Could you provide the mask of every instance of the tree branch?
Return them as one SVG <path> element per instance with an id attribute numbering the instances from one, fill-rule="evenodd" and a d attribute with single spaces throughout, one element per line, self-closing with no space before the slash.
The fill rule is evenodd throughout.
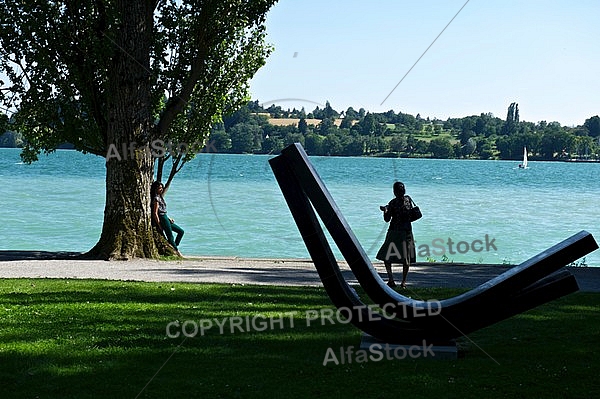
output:
<path id="1" fill-rule="evenodd" d="M 215 9 L 211 14 L 210 7 L 206 7 L 201 12 L 197 26 L 202 29 L 195 34 L 194 46 L 197 50 L 196 56 L 192 59 L 190 73 L 187 79 L 183 76 L 180 82 L 182 83 L 180 92 L 169 99 L 161 116 L 158 124 L 156 134 L 161 137 L 165 136 L 176 116 L 182 111 L 189 100 L 195 88 L 202 76 L 204 65 L 209 49 L 211 36 L 207 35 L 206 29 L 211 26 L 211 18 L 216 13 Z M 220 2 L 218 0 L 209 5 L 214 6 Z M 179 68 L 177 64 L 175 69 L 182 70 L 186 68 Z M 180 57 L 178 64 L 183 62 Z"/>

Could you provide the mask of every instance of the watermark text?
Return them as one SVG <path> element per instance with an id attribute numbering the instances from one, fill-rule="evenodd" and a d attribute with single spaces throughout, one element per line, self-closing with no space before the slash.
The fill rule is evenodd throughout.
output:
<path id="1" fill-rule="evenodd" d="M 191 153 L 214 153 L 218 152 L 216 148 L 214 140 L 209 141 L 206 143 L 203 141 L 198 141 L 190 144 L 183 142 L 174 143 L 171 141 L 166 142 L 162 140 L 158 139 L 144 145 L 139 145 L 135 142 L 128 143 L 123 143 L 120 147 L 113 143 L 109 145 L 106 157 L 106 161 L 113 159 L 119 161 L 131 159 L 135 158 L 137 153 L 145 153 L 154 158 L 164 158 L 167 154 L 184 155 Z"/>

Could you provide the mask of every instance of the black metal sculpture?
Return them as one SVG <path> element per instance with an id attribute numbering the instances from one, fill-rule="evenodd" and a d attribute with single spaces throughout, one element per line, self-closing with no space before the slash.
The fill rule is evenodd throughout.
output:
<path id="1" fill-rule="evenodd" d="M 578 290 L 578 285 L 573 275 L 564 266 L 595 250 L 599 247 L 590 233 L 582 231 L 472 290 L 458 296 L 440 301 L 420 301 L 403 296 L 387 286 L 374 268 L 300 144 L 294 144 L 284 149 L 281 154 L 269 161 L 276 178 L 325 288 L 331 300 L 357 328 L 384 342 L 405 344 L 426 342 L 445 345 L 457 338 Z M 364 291 L 381 310 L 376 312 L 364 303 L 344 279 L 319 222 L 317 214 L 335 242 Z"/>

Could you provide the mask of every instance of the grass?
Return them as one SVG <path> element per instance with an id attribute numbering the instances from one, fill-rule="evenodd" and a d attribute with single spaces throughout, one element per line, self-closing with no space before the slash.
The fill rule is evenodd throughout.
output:
<path id="1" fill-rule="evenodd" d="M 327 349 L 360 345 L 360 332 L 349 324 L 306 326 L 305 311 L 333 307 L 322 288 L 207 284 L 121 282 L 117 281 L 39 279 L 2 279 L 0 283 L 0 398 L 138 398 L 195 397 L 218 398 L 380 398 L 404 396 L 414 398 L 594 398 L 600 396 L 600 388 L 597 382 L 600 333 L 600 293 L 577 293 L 479 331 L 459 341 L 463 355 L 457 360 L 397 360 L 322 366 Z M 262 315 L 276 317 L 287 312 L 295 312 L 293 329 L 288 319 L 281 329 L 220 334 L 218 328 L 209 329 L 204 336 L 169 338 L 166 334 L 167 323 L 174 321 L 217 319 Z M 419 289 L 412 296 L 440 299 L 458 294 L 459 290 Z"/>

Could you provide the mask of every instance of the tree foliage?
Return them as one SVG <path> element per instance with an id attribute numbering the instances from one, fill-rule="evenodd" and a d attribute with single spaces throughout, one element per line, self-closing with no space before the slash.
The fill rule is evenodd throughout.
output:
<path id="1" fill-rule="evenodd" d="M 14 125 L 28 140 L 23 152 L 26 160 L 33 162 L 41 151 L 51 151 L 63 142 L 72 143 L 78 150 L 102 156 L 107 155 L 107 106 L 113 94 L 109 86 L 111 69 L 116 57 L 133 57 L 118 46 L 116 38 L 123 34 L 119 21 L 125 16 L 119 14 L 118 1 L 33 1 L 24 2 L 3 2 L 0 12 L 1 26 L 1 68 L 10 79 L 11 85 L 4 88 L 2 99 L 6 106 L 18 109 Z M 265 43 L 264 14 L 275 1 L 172 1 L 149 2 L 146 30 L 150 29 L 148 51 L 140 62 L 141 76 L 149 88 L 152 107 L 152 127 L 140 145 L 155 140 L 190 143 L 204 142 L 212 123 L 219 120 L 222 114 L 237 109 L 248 101 L 248 81 L 263 64 L 271 49 Z"/>
<path id="2" fill-rule="evenodd" d="M 101 257 L 124 258 L 135 256 L 154 256 L 156 252 L 150 236 L 149 192 L 154 160 L 150 147 L 160 149 L 158 170 L 160 179 L 166 156 L 173 160 L 169 180 L 194 153 L 173 150 L 167 143 L 204 143 L 212 124 L 247 101 L 248 80 L 264 62 L 270 51 L 264 42 L 265 34 L 264 26 L 265 14 L 276 0 L 143 0 L 137 1 L 115 0 L 0 1 L 0 70 L 9 78 L 0 89 L 0 102 L 3 107 L 15 111 L 13 127 L 26 138 L 22 156 L 27 161 L 35 161 L 41 152 L 51 152 L 64 142 L 70 143 L 79 151 L 107 157 L 107 192 L 104 225 L 97 252 Z"/>
<path id="3" fill-rule="evenodd" d="M 600 117 L 597 115 L 587 119 L 584 123 L 584 127 L 587 129 L 589 136 L 594 137 L 600 137 Z"/>

